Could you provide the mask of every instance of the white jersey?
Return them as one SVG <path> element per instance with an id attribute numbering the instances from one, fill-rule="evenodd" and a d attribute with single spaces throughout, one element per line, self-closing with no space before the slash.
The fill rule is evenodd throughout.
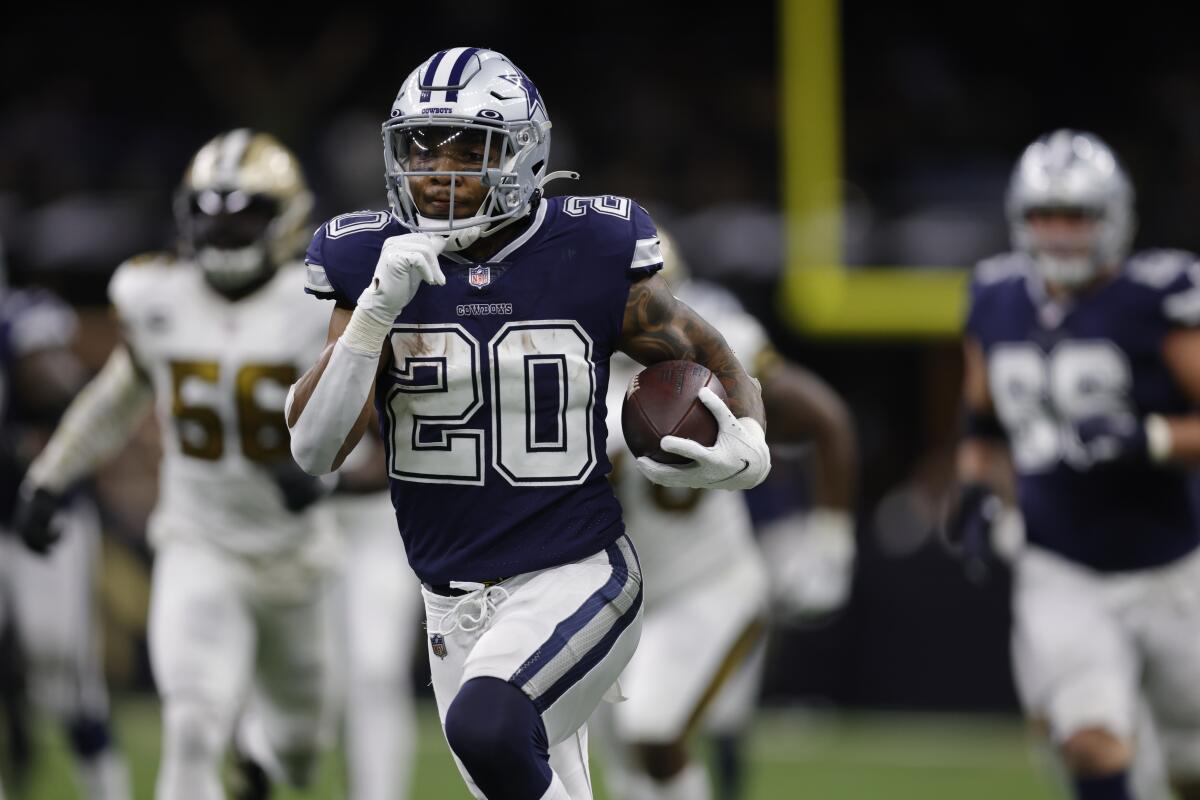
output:
<path id="1" fill-rule="evenodd" d="M 748 510 L 740 492 L 661 487 L 646 480 L 632 463 L 621 429 L 621 407 L 630 378 L 641 368 L 625 356 L 613 356 L 608 398 L 608 453 L 614 464 L 614 488 L 621 504 L 627 532 L 634 541 L 647 578 L 644 590 L 651 608 L 657 598 L 665 597 L 701 579 L 713 577 L 731 568 L 733 559 L 745 557 L 762 567 Z M 769 341 L 761 326 L 726 289 L 708 283 L 688 281 L 675 290 L 675 295 L 716 328 L 753 376 L 758 358 L 767 350 Z"/>
<path id="2" fill-rule="evenodd" d="M 295 299 L 302 296 L 306 270 L 299 262 L 281 267 L 265 286 L 234 302 L 210 289 L 198 267 L 163 253 L 136 258 L 119 267 L 109 285 L 110 298 L 120 318 L 135 362 L 152 380 L 163 447 L 158 501 L 149 523 L 150 540 L 157 545 L 174 538 L 202 539 L 236 555 L 253 558 L 311 546 L 332 531 L 320 510 L 311 508 L 300 515 L 289 512 L 268 469 L 272 463 L 291 458 L 283 408 L 289 386 L 317 359 L 327 337 L 328 309 Z"/>

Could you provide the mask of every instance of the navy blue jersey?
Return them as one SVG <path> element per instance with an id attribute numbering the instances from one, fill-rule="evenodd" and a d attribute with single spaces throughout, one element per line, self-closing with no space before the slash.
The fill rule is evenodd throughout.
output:
<path id="1" fill-rule="evenodd" d="M 604 549 L 623 533 L 620 508 L 607 480 L 605 404 L 610 358 L 618 342 L 630 283 L 662 268 L 656 231 L 646 211 L 626 198 L 555 197 L 541 201 L 528 228 L 487 262 L 474 264 L 450 252 L 439 259 L 448 283 L 442 287 L 423 285 L 396 321 L 385 347 L 392 363 L 378 383 L 375 399 L 387 453 L 392 498 L 411 566 L 422 580 L 432 583 L 493 580 L 574 561 Z M 370 281 L 384 240 L 408 232 L 387 212 L 361 212 L 332 219 L 318 230 L 307 253 L 309 293 L 351 305 Z"/>
<path id="2" fill-rule="evenodd" d="M 1012 254 L 982 262 L 976 270 L 966 331 L 981 343 L 986 356 L 989 389 L 998 415 L 1007 432 L 1017 476 L 1019 500 L 1030 542 L 1100 571 L 1117 571 L 1148 568 L 1165 564 L 1192 550 L 1200 541 L 1193 472 L 1147 464 L 1093 466 L 1075 434 L 1074 422 L 1095 415 L 1181 414 L 1192 407 L 1163 362 L 1163 339 L 1173 330 L 1200 324 L 1200 269 L 1193 254 L 1176 251 L 1150 251 L 1133 256 L 1113 280 L 1083 296 L 1059 303 L 1048 297 L 1028 258 Z"/>

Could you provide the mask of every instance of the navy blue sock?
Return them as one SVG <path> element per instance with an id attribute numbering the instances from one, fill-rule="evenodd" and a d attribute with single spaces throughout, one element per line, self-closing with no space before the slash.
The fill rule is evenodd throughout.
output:
<path id="1" fill-rule="evenodd" d="M 1128 786 L 1128 774 L 1125 770 L 1108 776 L 1083 778 L 1075 776 L 1073 783 L 1077 800 L 1134 800 Z"/>
<path id="2" fill-rule="evenodd" d="M 498 678 L 482 677 L 473 679 L 463 685 L 448 709 L 444 727 L 447 741 L 475 783 L 490 800 L 524 800 L 541 797 L 551 783 L 552 774 L 548 764 L 548 739 L 543 722 L 532 702 L 520 689 Z"/>
<path id="3" fill-rule="evenodd" d="M 712 741 L 714 752 L 713 764 L 715 775 L 714 797 L 720 800 L 735 800 L 741 797 L 744 784 L 745 760 L 742 735 L 735 733 L 721 733 L 713 736 Z"/>
<path id="4" fill-rule="evenodd" d="M 71 745 L 72 750 L 83 760 L 91 760 L 109 748 L 111 743 L 111 733 L 108 719 L 104 717 L 90 716 L 81 714 L 67 722 L 67 737 Z"/>

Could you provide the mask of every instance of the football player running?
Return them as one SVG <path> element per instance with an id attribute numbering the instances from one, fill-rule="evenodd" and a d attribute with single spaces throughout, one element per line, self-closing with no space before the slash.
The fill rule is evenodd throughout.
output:
<path id="1" fill-rule="evenodd" d="M 706 768 L 689 756 L 688 740 L 735 675 L 750 684 L 725 702 L 733 707 L 723 714 L 738 724 L 722 725 L 723 734 L 748 723 L 753 711 L 762 659 L 756 657 L 769 617 L 814 616 L 840 607 L 848 594 L 855 547 L 850 509 L 856 472 L 852 421 L 842 401 L 818 377 L 782 359 L 770 345 L 765 331 L 728 290 L 690 277 L 672 239 L 659 229 L 665 277 L 676 296 L 717 328 L 760 383 L 773 442 L 817 442 L 822 467 L 817 496 L 822 502 L 810 517 L 777 525 L 773 541 L 775 565 L 763 563 L 744 498 L 738 493 L 666 487 L 649 482 L 625 463 L 621 421 L 622 395 L 638 368 L 628 357 L 614 357 L 608 397 L 609 455 L 615 466 L 612 476 L 628 533 L 637 548 L 646 580 L 642 642 L 620 679 L 625 702 L 597 710 L 599 730 L 611 727 L 619 750 L 605 760 L 607 782 L 616 797 L 632 800 L 700 800 L 713 796 Z"/>
<path id="2" fill-rule="evenodd" d="M 964 340 L 966 426 L 956 461 L 960 485 L 947 517 L 947 533 L 969 556 L 981 557 L 999 508 L 995 493 L 1010 456 L 1028 543 L 1015 559 L 1013 654 L 1016 681 L 1025 711 L 1049 733 L 1081 800 L 1130 798 L 1128 774 L 1136 743 L 1133 736 L 1140 692 L 1152 714 L 1170 777 L 1183 798 L 1200 798 L 1200 550 L 1191 466 L 1200 458 L 1200 330 L 1200 267 L 1192 253 L 1151 250 L 1127 256 L 1134 230 L 1133 188 L 1112 150 L 1093 134 L 1061 129 L 1034 141 L 1016 163 L 1006 203 L 1016 252 L 983 261 L 976 270 Z"/>
<path id="3" fill-rule="evenodd" d="M 537 87 L 510 60 L 493 50 L 459 47 L 435 53 L 406 78 L 383 129 L 390 211 L 339 216 L 320 228 L 308 251 L 309 292 L 335 301 L 325 353 L 290 392 L 287 411 L 293 454 L 311 474 L 330 472 L 364 433 L 373 402 L 379 409 L 396 514 L 410 563 L 423 583 L 433 684 L 445 735 L 473 794 L 491 800 L 590 797 L 585 722 L 628 662 L 641 632 L 641 572 L 607 476 L 605 403 L 610 355 L 621 350 L 642 363 L 685 358 L 707 365 L 727 388 L 728 403 L 701 392 L 721 429 L 714 447 L 667 437 L 662 446 L 695 461 L 683 467 L 639 459 L 636 466 L 657 482 L 675 486 L 740 489 L 758 484 L 770 469 L 759 391 L 715 329 L 673 297 L 657 273 L 662 261 L 654 225 L 642 207 L 620 196 L 545 198 L 551 124 Z"/>
<path id="4" fill-rule="evenodd" d="M 39 706 L 47 708 L 62 725 L 77 765 L 83 796 L 96 800 L 123 800 L 131 795 L 127 771 L 111 734 L 110 710 L 102 663 L 101 634 L 94 605 L 95 571 L 100 551 L 100 519 L 93 502 L 82 492 L 67 500 L 54 521 L 63 535 L 62 546 L 47 558 L 29 551 L 13 534 L 15 508 L 22 475 L 41 441 L 87 378 L 83 367 L 69 349 L 78 326 L 74 311 L 45 290 L 9 290 L 0 253 L 0 546 L 0 629 L 14 625 L 24 656 L 26 679 Z"/>
<path id="5" fill-rule="evenodd" d="M 176 199 L 181 253 L 144 255 L 120 265 L 108 285 L 125 337 L 96 378 L 79 394 L 25 479 L 22 534 L 33 546 L 48 547 L 57 534 L 49 515 L 72 485 L 104 464 L 123 445 L 153 405 L 163 437 L 159 497 L 147 531 L 156 549 L 149 626 L 151 664 L 163 704 L 163 744 L 156 796 L 165 800 L 222 798 L 219 764 L 247 698 L 252 703 L 275 765 L 290 783 L 306 783 L 327 735 L 324 709 L 328 677 L 327 584 L 335 560 L 333 529 L 312 505 L 321 489 L 292 462 L 282 410 L 287 388 L 320 351 L 324 337 L 324 317 L 293 301 L 306 280 L 304 266 L 294 259 L 307 236 L 312 199 L 294 155 L 270 135 L 241 129 L 219 135 L 195 153 Z"/>

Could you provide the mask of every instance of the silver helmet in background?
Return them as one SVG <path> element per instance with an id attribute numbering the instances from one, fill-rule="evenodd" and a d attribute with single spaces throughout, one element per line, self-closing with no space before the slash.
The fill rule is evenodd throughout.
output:
<path id="1" fill-rule="evenodd" d="M 1030 255 L 1045 280 L 1051 283 L 1071 287 L 1087 283 L 1102 271 L 1118 265 L 1128 253 L 1136 226 L 1133 188 L 1127 175 L 1110 147 L 1095 134 L 1067 129 L 1059 129 L 1041 137 L 1028 146 L 1016 164 L 1009 186 L 1006 207 L 1013 247 Z M 1057 248 L 1036 237 L 1029 218 L 1038 212 L 1055 212 L 1080 215 L 1095 222 L 1086 240 L 1064 248 Z"/>

